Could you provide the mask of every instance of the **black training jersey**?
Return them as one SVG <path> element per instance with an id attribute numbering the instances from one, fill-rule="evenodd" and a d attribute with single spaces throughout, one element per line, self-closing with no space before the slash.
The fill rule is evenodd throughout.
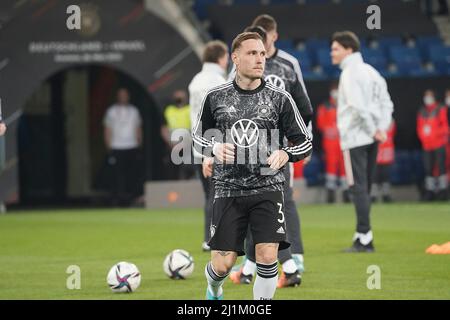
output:
<path id="1" fill-rule="evenodd" d="M 313 109 L 305 87 L 300 66 L 296 58 L 284 51 L 279 49 L 278 48 L 272 57 L 266 59 L 264 74 L 264 79 L 275 86 L 285 90 L 290 93 L 297 106 L 306 125 L 308 125 L 312 118 L 313 113 Z M 229 75 L 229 80 L 234 79 L 236 72 L 235 66 L 233 64 L 233 68 Z"/>
<path id="2" fill-rule="evenodd" d="M 235 145 L 235 159 L 233 164 L 227 164 L 215 163 L 213 178 L 215 184 L 215 198 L 246 196 L 272 191 L 283 191 L 284 176 L 280 170 L 272 171 L 267 164 L 267 159 L 274 150 L 283 149 L 288 153 L 290 162 L 298 161 L 308 156 L 312 150 L 311 137 L 298 111 L 296 104 L 289 93 L 262 80 L 260 86 L 254 90 L 243 90 L 233 81 L 212 89 L 208 93 L 204 98 L 198 121 L 193 131 L 194 148 L 206 156 L 212 156 L 213 143 L 230 143 Z M 283 136 L 287 138 L 290 144 L 283 148 Z"/>

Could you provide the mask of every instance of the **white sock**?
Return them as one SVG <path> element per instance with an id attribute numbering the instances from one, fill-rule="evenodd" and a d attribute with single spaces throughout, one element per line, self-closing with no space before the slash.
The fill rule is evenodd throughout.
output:
<path id="1" fill-rule="evenodd" d="M 360 233 L 356 232 L 354 235 L 353 240 L 354 241 L 357 239 L 359 239 L 362 245 L 368 245 L 373 239 L 373 234 L 371 230 L 370 231 L 364 234 L 365 233 Z"/>
<path id="2" fill-rule="evenodd" d="M 222 286 L 228 274 L 227 274 L 223 276 L 218 275 L 213 268 L 212 263 L 210 262 L 206 265 L 205 270 L 205 274 L 208 284 L 208 289 L 211 294 L 215 297 L 218 297 L 222 295 L 223 291 Z"/>
<path id="3" fill-rule="evenodd" d="M 254 300 L 272 300 L 276 290 L 278 279 L 278 273 L 277 260 L 269 265 L 257 263 L 257 276 L 253 288 Z"/>
<path id="4" fill-rule="evenodd" d="M 244 264 L 242 273 L 245 275 L 251 275 L 253 276 L 255 274 L 257 267 L 256 263 L 251 261 L 248 259 L 247 259 Z"/>
<path id="5" fill-rule="evenodd" d="M 297 271 L 297 267 L 294 260 L 292 258 L 286 261 L 282 264 L 282 269 L 284 273 L 291 274 L 295 273 Z"/>

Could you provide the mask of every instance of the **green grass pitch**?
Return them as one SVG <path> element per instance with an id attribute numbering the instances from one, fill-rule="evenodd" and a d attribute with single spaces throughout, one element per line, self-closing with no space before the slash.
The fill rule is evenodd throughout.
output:
<path id="1" fill-rule="evenodd" d="M 113 210 L 78 210 L 17 212 L 0 216 L 0 299 L 203 299 L 205 292 L 204 266 L 210 255 L 201 251 L 203 215 L 200 209 L 169 210 L 117 209 Z M 375 238 L 376 254 L 347 254 L 339 252 L 351 243 L 355 221 L 353 207 L 346 205 L 304 205 L 300 209 L 305 250 L 305 271 L 301 287 L 276 290 L 276 299 L 450 299 L 450 255 L 425 255 L 425 248 L 434 243 L 440 244 L 450 241 L 450 204 L 437 204 L 409 204 L 377 205 L 373 207 L 372 219 Z M 118 261 L 129 261 L 135 263 L 142 273 L 142 281 L 138 290 L 131 294 L 113 294 L 106 284 L 106 276 L 110 267 Z M 175 281 L 166 277 L 162 269 L 162 263 L 166 254 L 177 247 L 187 250 L 194 256 L 195 270 L 191 279 Z M 225 299 L 252 299 L 252 285 L 234 285 L 228 279 L 224 287 Z M 70 290 L 66 289 L 66 281 L 69 276 L 65 271 L 69 265 L 78 265 L 81 269 L 81 290 Z M 367 268 L 371 265 L 378 265 L 381 271 L 381 289 L 369 290 L 367 286 L 368 275 Z"/>

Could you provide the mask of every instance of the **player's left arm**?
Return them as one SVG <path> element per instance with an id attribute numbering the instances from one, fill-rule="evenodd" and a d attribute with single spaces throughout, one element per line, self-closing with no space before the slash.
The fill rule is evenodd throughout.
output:
<path id="1" fill-rule="evenodd" d="M 280 115 L 281 133 L 289 140 L 289 146 L 282 148 L 289 156 L 289 162 L 296 162 L 309 156 L 312 152 L 312 138 L 302 118 L 292 97 L 286 92 Z"/>
<path id="2" fill-rule="evenodd" d="M 308 95 L 306 87 L 304 81 L 300 65 L 296 59 L 295 61 L 291 61 L 293 68 L 295 72 L 295 82 L 293 86 L 291 94 L 299 110 L 303 120 L 307 127 L 309 126 L 313 116 L 313 108 Z"/>

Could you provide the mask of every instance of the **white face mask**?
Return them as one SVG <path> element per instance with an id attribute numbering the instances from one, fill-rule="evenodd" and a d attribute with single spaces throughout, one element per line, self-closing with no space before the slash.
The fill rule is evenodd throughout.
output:
<path id="1" fill-rule="evenodd" d="M 431 105 L 435 103 L 435 98 L 433 96 L 427 95 L 426 97 L 425 95 L 423 101 L 425 105 Z"/>
<path id="2" fill-rule="evenodd" d="M 334 89 L 330 91 L 330 97 L 336 101 L 338 98 L 338 91 L 335 89 Z"/>
<path id="3" fill-rule="evenodd" d="M 450 96 L 447 96 L 445 100 L 446 105 L 449 106 L 450 106 Z"/>

